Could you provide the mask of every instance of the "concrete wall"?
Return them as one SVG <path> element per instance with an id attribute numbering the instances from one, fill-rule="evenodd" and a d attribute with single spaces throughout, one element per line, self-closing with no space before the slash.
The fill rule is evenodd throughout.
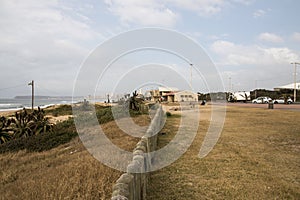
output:
<path id="1" fill-rule="evenodd" d="M 146 133 L 137 144 L 133 152 L 133 158 L 132 162 L 128 165 L 127 169 L 127 173 L 122 174 L 113 187 L 113 191 L 111 200 L 144 200 L 146 199 L 148 179 L 148 173 L 144 173 L 151 169 L 153 158 L 150 153 L 151 152 L 155 151 L 157 143 L 157 134 L 160 130 L 163 122 L 163 117 L 164 113 L 160 105 Z"/>

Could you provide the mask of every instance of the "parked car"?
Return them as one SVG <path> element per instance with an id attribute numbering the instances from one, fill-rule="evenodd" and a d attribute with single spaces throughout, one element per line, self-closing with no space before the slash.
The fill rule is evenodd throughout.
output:
<path id="1" fill-rule="evenodd" d="M 252 104 L 253 103 L 257 104 L 255 103 L 262 103 L 260 104 L 266 103 L 268 103 L 273 100 L 269 97 L 259 97 L 257 98 L 252 100 Z"/>
<path id="2" fill-rule="evenodd" d="M 285 103 L 285 98 L 283 97 L 281 97 L 277 99 L 276 99 L 273 100 L 274 105 L 275 104 L 282 104 L 286 103 L 289 104 L 293 103 L 293 101 L 289 96 L 286 100 L 286 101 Z"/>

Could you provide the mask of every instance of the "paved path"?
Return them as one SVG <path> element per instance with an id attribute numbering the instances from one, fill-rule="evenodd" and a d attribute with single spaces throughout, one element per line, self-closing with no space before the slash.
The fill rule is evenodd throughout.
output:
<path id="1" fill-rule="evenodd" d="M 296 111 L 300 111 L 300 104 L 274 104 L 274 109 L 291 110 Z M 268 108 L 268 104 L 260 104 L 244 103 L 227 103 L 228 106 L 236 106 L 241 107 L 258 108 Z"/>

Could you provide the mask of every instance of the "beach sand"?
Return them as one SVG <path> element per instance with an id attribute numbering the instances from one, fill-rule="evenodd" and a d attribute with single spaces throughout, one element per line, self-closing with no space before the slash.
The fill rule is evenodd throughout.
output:
<path id="1" fill-rule="evenodd" d="M 15 114 L 15 112 L 20 111 L 18 110 L 22 110 L 20 109 L 16 110 L 12 110 L 4 111 L 0 111 L 0 117 L 3 116 L 7 117 L 10 116 L 14 116 Z"/>

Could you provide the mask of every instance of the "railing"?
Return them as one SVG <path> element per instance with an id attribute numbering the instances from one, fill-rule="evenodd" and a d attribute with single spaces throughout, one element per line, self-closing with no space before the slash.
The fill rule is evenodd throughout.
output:
<path id="1" fill-rule="evenodd" d="M 152 120 L 150 125 L 145 134 L 137 144 L 133 152 L 133 158 L 131 162 L 127 167 L 127 172 L 121 175 L 113 187 L 112 197 L 111 200 L 144 200 L 146 199 L 148 179 L 148 174 L 147 172 L 151 171 L 151 167 L 153 162 L 153 153 L 149 153 L 155 151 L 157 143 L 157 134 L 160 130 L 163 122 L 163 117 L 164 113 L 160 104 Z"/>

